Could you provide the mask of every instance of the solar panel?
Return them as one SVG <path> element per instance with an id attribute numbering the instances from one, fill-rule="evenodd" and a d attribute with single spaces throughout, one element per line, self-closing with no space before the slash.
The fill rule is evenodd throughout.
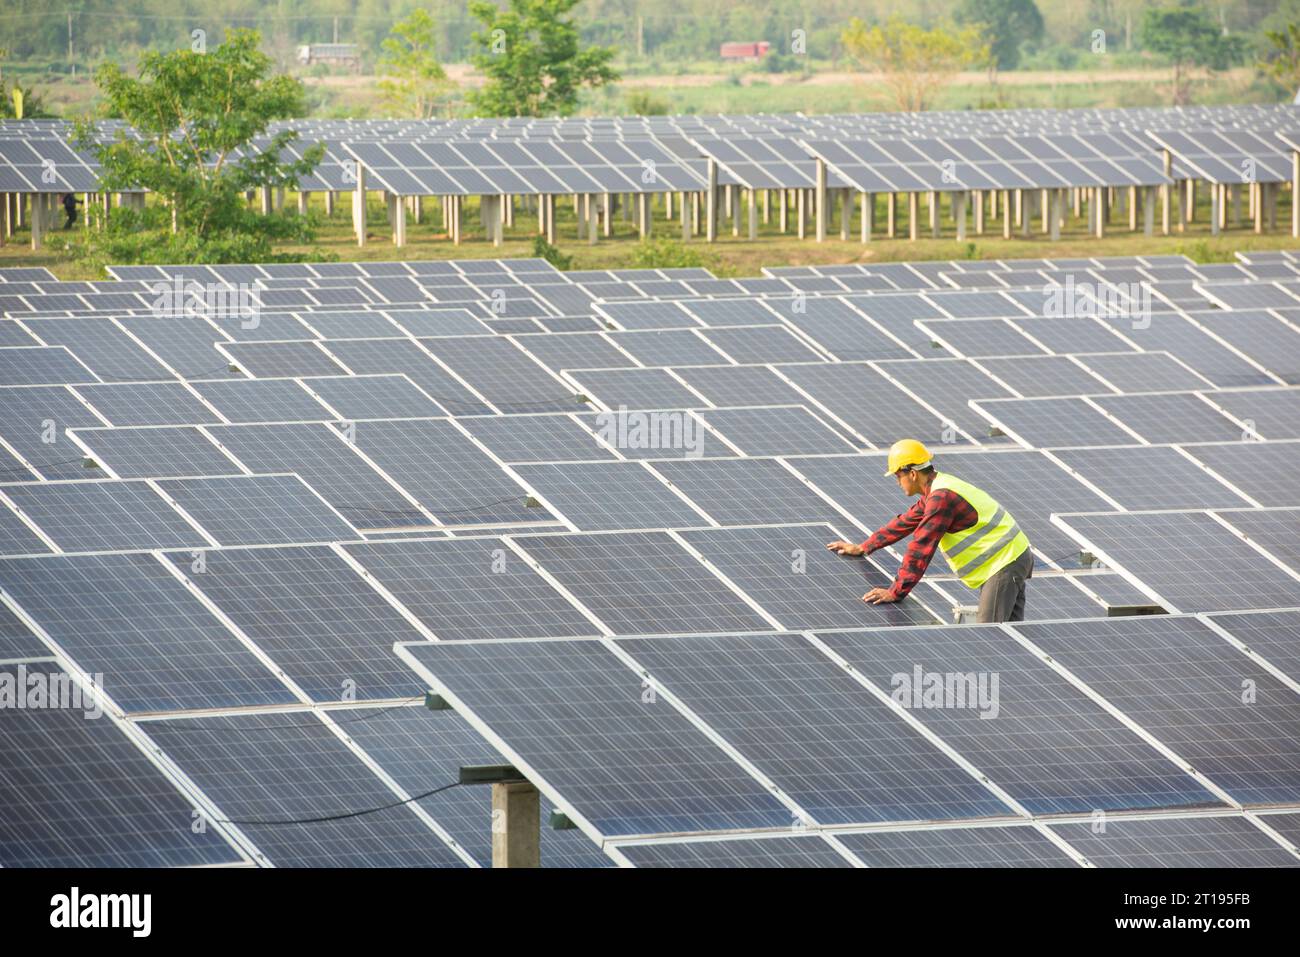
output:
<path id="1" fill-rule="evenodd" d="M 1060 516 L 1059 522 L 1108 563 L 1127 572 L 1161 598 L 1161 603 L 1171 611 L 1186 612 L 1288 607 L 1300 604 L 1300 580 L 1284 571 L 1204 512 L 1136 512 L 1128 513 Z"/>
<path id="2" fill-rule="evenodd" d="M 709 525 L 707 519 L 641 464 L 632 462 L 584 462 L 556 464 L 525 464 L 513 469 L 525 483 L 557 516 L 583 531 Z"/>
<path id="3" fill-rule="evenodd" d="M 811 401 L 767 366 L 715 366 L 679 368 L 673 371 L 694 390 L 717 406 L 741 406 L 759 403 L 787 405 L 803 405 Z"/>
<path id="4" fill-rule="evenodd" d="M 1252 510 L 1237 509 L 1220 511 L 1214 514 L 1227 522 L 1270 555 L 1293 570 L 1300 580 L 1300 547 L 1293 532 L 1300 523 L 1300 508 L 1288 509 Z"/>
<path id="5" fill-rule="evenodd" d="M 510 415 L 463 417 L 457 422 L 504 462 L 563 462 L 614 459 L 614 453 L 599 442 L 592 434 L 566 415 Z"/>
<path id="6" fill-rule="evenodd" d="M 906 868 L 969 867 L 1000 867 L 1033 868 L 1074 866 L 1072 859 L 1034 826 L 1014 826 L 963 827 L 836 834 L 839 840 L 870 867 Z"/>
<path id="7" fill-rule="evenodd" d="M 548 335 L 527 335 L 517 337 L 515 341 L 543 364 L 556 371 L 567 369 L 632 367 L 635 361 L 600 334 L 576 334 Z"/>
<path id="8" fill-rule="evenodd" d="M 123 383 L 79 386 L 76 391 L 114 426 L 176 425 L 217 423 L 221 419 L 180 382 L 165 383 Z"/>
<path id="9" fill-rule="evenodd" d="M 25 555 L 48 554 L 54 551 L 16 512 L 11 510 L 7 502 L 0 502 L 0 555 Z M 5 486 L 0 488 L 11 488 L 16 486 Z"/>
<path id="10" fill-rule="evenodd" d="M 1216 614 L 1210 619 L 1294 680 L 1300 680 L 1300 644 L 1297 637 L 1300 633 L 1300 611 L 1280 611 L 1276 612 L 1253 612 L 1234 614 Z"/>
<path id="11" fill-rule="evenodd" d="M 71 430 L 69 434 L 74 435 L 89 449 L 88 456 L 99 468 L 111 470 L 118 478 L 177 477 L 205 475 L 239 474 L 240 468 L 198 429 L 189 427 L 144 427 L 140 428 L 91 428 Z"/>
<path id="12" fill-rule="evenodd" d="M 442 640 L 592 635 L 599 629 L 526 562 L 496 538 L 479 539 L 402 541 L 346 546 L 347 553 Z"/>
<path id="13" fill-rule="evenodd" d="M 1300 789 L 1300 705 L 1294 692 L 1198 620 L 1184 617 L 1147 616 L 1013 626 L 1203 775 L 1244 805 L 1294 802 Z"/>
<path id="14" fill-rule="evenodd" d="M 1218 804 L 1217 798 L 995 626 L 962 626 L 907 632 L 881 630 L 821 634 L 822 641 L 909 711 L 1033 814 L 1086 813 L 1098 809 L 1109 810 Z"/>
<path id="15" fill-rule="evenodd" d="M 657 367 L 680 365 L 717 365 L 728 364 L 731 360 L 710 345 L 709 341 L 688 329 L 658 330 L 608 333 L 608 339 L 646 366 Z"/>
<path id="16" fill-rule="evenodd" d="M 1070 843 L 1096 867 L 1175 868 L 1203 867 L 1210 868 L 1288 867 L 1300 866 L 1300 861 L 1265 833 L 1242 816 L 1187 818 L 1158 818 L 1142 820 L 1106 819 L 1103 830 L 1089 823 L 1049 825 L 1052 830 Z"/>
<path id="17" fill-rule="evenodd" d="M 138 712 L 286 703 L 296 700 L 286 687 L 151 555 L 138 553 L 5 559 L 0 564 L 5 594 L 29 614 L 84 671 L 112 676 L 106 690 L 125 712 Z"/>
<path id="18" fill-rule="evenodd" d="M 210 542 L 144 482 L 89 481 L 5 485 L 0 490 L 9 500 L 63 550 L 67 552 L 127 549 L 205 547 Z M 28 551 L 46 551 L 39 547 Z"/>
<path id="19" fill-rule="evenodd" d="M 413 675 L 390 653 L 394 641 L 422 641 L 422 635 L 335 552 L 323 546 L 209 550 L 197 570 L 188 554 L 168 555 L 169 559 L 281 669 L 314 700 L 324 702 L 418 696 L 421 690 Z"/>
<path id="20" fill-rule="evenodd" d="M 1061 396 L 1112 391 L 1107 386 L 1067 357 L 1061 356 L 1024 356 L 1012 358 L 981 358 L 977 365 L 1023 396 Z"/>
<path id="21" fill-rule="evenodd" d="M 606 302 L 597 306 L 600 312 L 623 329 L 660 329 L 694 327 L 702 324 L 675 302 Z"/>
<path id="22" fill-rule="evenodd" d="M 13 449 L 47 478 L 85 477 L 82 465 L 83 451 L 64 435 L 64 430 L 73 427 L 102 425 L 103 421 L 92 412 L 66 388 L 54 387 L 0 388 L 0 435 Z M 12 480 L 29 478 L 27 471 L 14 466 L 12 471 L 0 472 L 6 478 Z"/>
<path id="23" fill-rule="evenodd" d="M 333 712 L 333 717 L 346 723 L 348 736 L 364 749 L 398 784 L 412 794 L 423 793 L 441 778 L 454 776 L 458 767 L 500 763 L 500 754 L 454 712 L 432 712 L 419 706 L 378 710 L 360 709 Z M 491 820 L 491 798 L 489 788 L 454 788 L 421 800 L 418 805 L 431 815 L 459 845 L 485 867 L 492 866 L 491 832 L 483 823 Z M 543 824 L 540 830 L 540 855 L 542 867 L 611 867 L 614 863 L 586 835 L 575 829 L 557 830 Z M 541 810 L 543 823 L 549 810 L 544 801 Z"/>
<path id="24" fill-rule="evenodd" d="M 302 379 L 302 385 L 341 417 L 348 420 L 375 418 L 436 417 L 443 415 L 443 410 L 404 376 L 367 375 L 312 378 Z"/>
<path id="25" fill-rule="evenodd" d="M 705 407 L 709 404 L 663 369 L 651 368 L 592 370 L 580 369 L 568 373 L 568 377 L 578 385 L 582 393 L 595 399 L 611 410 L 624 406 L 633 409 L 679 409 Z"/>
<path id="26" fill-rule="evenodd" d="M 1117 331 L 1144 349 L 1167 351 L 1218 386 L 1225 387 L 1271 384 L 1274 380 L 1258 368 L 1204 332 L 1185 317 L 1171 313 L 1159 314 L 1147 316 L 1140 326 L 1127 320 L 1121 322 L 1107 317 L 1101 318 L 1116 327 Z M 1162 382 L 1152 381 L 1145 385 L 1145 390 L 1199 388 L 1190 375 L 1176 373 L 1171 367 L 1169 378 Z"/>
<path id="27" fill-rule="evenodd" d="M 86 710 L 58 707 L 9 709 L 0 727 L 0 763 L 7 785 L 0 799 L 0 864 L 6 867 L 171 867 L 238 863 L 243 859 L 214 828 L 194 829 L 192 803 L 177 789 L 111 719 L 87 720 L 92 705 L 87 701 Z M 50 682 L 67 676 L 53 663 L 0 664 L 0 674 L 24 687 L 33 678 Z"/>
<path id="28" fill-rule="evenodd" d="M 1288 384 L 1300 384 L 1300 331 L 1268 312 L 1239 310 L 1227 313 L 1215 311 L 1199 311 L 1191 314 L 1190 318 L 1213 334 L 1224 340 Z M 1210 376 L 1222 385 L 1230 384 Z"/>
<path id="29" fill-rule="evenodd" d="M 344 433 L 355 446 L 396 482 L 447 525 L 482 525 L 549 522 L 554 518 L 543 508 L 525 506 L 525 492 L 484 452 L 446 420 L 370 421 L 356 423 Z"/>
<path id="30" fill-rule="evenodd" d="M 251 545 L 281 542 L 305 543 L 344 540 L 357 537 L 357 531 L 334 511 L 297 475 L 257 475 L 164 480 L 157 483 L 159 488 L 221 545 Z"/>
<path id="31" fill-rule="evenodd" d="M 251 423 L 323 420 L 330 417 L 330 413 L 294 380 L 289 379 L 202 381 L 193 383 L 194 388 L 231 423 Z"/>
<path id="32" fill-rule="evenodd" d="M 781 788 L 815 821 L 826 824 L 949 819 L 997 815 L 1010 812 L 1004 804 L 805 639 L 797 635 L 760 635 L 752 636 L 698 636 L 624 640 L 621 645 L 642 666 Z"/>
<path id="33" fill-rule="evenodd" d="M 1122 353 L 1092 354 L 1079 358 L 1082 364 L 1123 393 L 1201 389 L 1207 386 L 1206 381 L 1162 351 L 1143 353 Z"/>
<path id="34" fill-rule="evenodd" d="M 760 524 L 782 522 L 821 522 L 844 523 L 844 516 L 796 476 L 771 459 L 696 459 L 654 462 L 653 468 L 715 520 L 724 525 Z"/>
<path id="35" fill-rule="evenodd" d="M 404 374 L 448 412 L 455 415 L 486 414 L 493 411 L 481 398 L 470 391 L 415 341 L 407 339 L 373 339 L 369 340 L 341 340 L 328 343 L 330 352 L 356 374 Z"/>
<path id="36" fill-rule="evenodd" d="M 855 452 L 854 445 L 802 406 L 774 406 L 769 407 L 718 409 L 699 413 L 700 418 L 741 451 L 749 455 L 826 454 Z"/>
<path id="37" fill-rule="evenodd" d="M 420 340 L 428 349 L 467 382 L 474 390 L 503 411 L 559 411 L 584 407 L 575 397 L 573 389 L 553 376 L 530 358 L 510 340 L 502 337 L 452 337 Z"/>
<path id="38" fill-rule="evenodd" d="M 168 377 L 170 373 L 115 324 L 97 317 L 87 318 L 55 318 L 32 320 L 29 327 L 48 346 L 64 346 L 84 364 L 102 378 L 116 380 L 154 380 Z M 75 382 L 94 381 L 94 377 L 76 373 L 70 363 L 68 369 L 70 377 L 60 381 Z"/>
<path id="39" fill-rule="evenodd" d="M 766 363 L 819 361 L 823 357 L 782 326 L 760 326 L 752 325 L 738 328 L 714 328 L 699 334 L 739 363 Z"/>
<path id="40" fill-rule="evenodd" d="M 1237 392 L 1216 392 L 1208 397 L 1212 403 L 1240 421 L 1251 430 L 1252 434 L 1268 439 L 1300 438 L 1300 389 L 1278 389 L 1274 390 L 1244 390 Z"/>
<path id="41" fill-rule="evenodd" d="M 984 419 L 967 406 L 970 400 L 1010 397 L 1014 394 L 967 360 L 951 359 L 924 359 L 920 360 L 891 360 L 873 363 L 873 367 L 933 409 L 954 427 L 976 437 L 983 437 Z M 935 435 L 940 431 L 931 427 L 928 435 Z"/>
<path id="42" fill-rule="evenodd" d="M 27 385 L 58 384 L 99 381 L 97 377 L 68 350 L 60 346 L 19 346 L 0 348 L 0 385 Z M 165 372 L 158 367 L 157 372 L 161 376 Z"/>
<path id="43" fill-rule="evenodd" d="M 1106 416 L 1105 412 L 1081 398 L 1031 398 L 1020 399 L 973 400 L 970 407 L 984 416 L 992 425 L 1026 445 L 1036 448 L 1125 445 L 1133 444 L 1139 437 Z"/>
<path id="44" fill-rule="evenodd" d="M 353 525 L 363 529 L 429 525 L 433 524 L 423 511 L 358 454 L 342 434 L 324 424 L 286 424 L 282 425 L 246 425 L 213 427 L 213 437 L 254 472 L 295 472 Z"/>
<path id="45" fill-rule="evenodd" d="M 403 649 L 449 693 L 453 694 L 477 727 L 491 728 L 493 743 L 506 742 L 503 754 L 517 766 L 531 769 L 534 781 L 552 797 L 558 795 L 599 834 L 610 836 L 684 832 L 736 828 L 789 827 L 793 815 L 762 786 L 664 699 L 644 704 L 645 683 L 641 677 L 596 641 L 536 642 L 435 643 Z"/>
<path id="46" fill-rule="evenodd" d="M 779 372 L 854 430 L 875 445 L 888 447 L 901 434 L 918 436 L 924 440 L 943 433 L 946 423 L 941 414 L 926 408 L 906 394 L 869 365 L 845 362 L 837 364 L 800 364 L 779 366 Z M 888 419 L 882 419 L 878 413 L 880 409 L 889 409 Z M 765 398 L 759 401 L 782 401 Z"/>
<path id="47" fill-rule="evenodd" d="M 326 725 L 305 714 L 280 712 L 156 721 L 142 725 L 149 735 L 209 797 L 224 819 L 272 823 L 238 825 L 270 863 L 282 867 L 358 866 L 381 867 L 464 867 L 462 859 L 406 805 L 359 816 L 345 816 L 353 812 L 394 804 L 399 799 Z M 276 822 L 335 816 L 339 819 L 304 823 Z"/>
<path id="48" fill-rule="evenodd" d="M 942 344 L 954 355 L 974 357 L 987 356 L 1017 356 L 1040 355 L 1046 351 L 1022 334 L 1017 325 L 1005 319 L 933 320 L 917 321 L 916 325 L 921 332 Z"/>
<path id="49" fill-rule="evenodd" d="M 813 835 L 799 837 L 788 836 L 743 838 L 724 840 L 703 840 L 617 845 L 618 850 L 638 868 L 763 868 L 784 867 L 807 868 L 841 868 L 853 866 L 825 838 Z"/>
<path id="50" fill-rule="evenodd" d="M 765 630 L 771 626 L 728 587 L 663 532 L 586 535 L 552 535 L 519 537 L 515 541 L 553 578 L 616 634 L 652 634 Z"/>
<path id="51" fill-rule="evenodd" d="M 1249 504 L 1240 495 L 1173 448 L 1164 446 L 1133 446 L 1124 448 L 1096 448 L 1058 451 L 1054 455 L 1093 485 L 1099 488 L 1126 509 L 1137 509 L 1231 507 Z M 1083 510 L 1070 505 L 1069 510 Z"/>

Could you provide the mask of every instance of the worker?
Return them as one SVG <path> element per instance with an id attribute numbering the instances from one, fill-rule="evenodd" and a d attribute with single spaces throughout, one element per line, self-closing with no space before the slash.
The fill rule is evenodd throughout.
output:
<path id="1" fill-rule="evenodd" d="M 77 217 L 77 206 L 81 204 L 81 200 L 77 199 L 74 193 L 68 192 L 63 195 L 62 202 L 67 218 L 64 229 L 68 229 L 72 227 L 76 221 Z"/>
<path id="2" fill-rule="evenodd" d="M 826 546 L 841 555 L 868 555 L 915 532 L 893 584 L 888 588 L 872 588 L 862 599 L 871 604 L 897 602 L 904 598 L 925 574 L 938 546 L 955 572 L 966 585 L 980 591 L 978 622 L 1023 621 L 1027 580 L 1032 575 L 1033 557 L 1029 542 L 1010 514 L 988 494 L 955 476 L 934 470 L 931 453 L 919 441 L 904 438 L 889 448 L 887 476 L 894 476 L 906 496 L 921 496 L 916 503 L 859 545 L 839 540 Z"/>

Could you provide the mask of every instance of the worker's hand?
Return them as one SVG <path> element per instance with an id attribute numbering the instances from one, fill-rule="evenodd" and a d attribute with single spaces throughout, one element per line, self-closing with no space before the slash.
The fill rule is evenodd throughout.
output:
<path id="1" fill-rule="evenodd" d="M 898 600 L 889 589 L 877 587 L 872 589 L 862 597 L 863 601 L 871 604 L 888 603 L 892 603 Z"/>
<path id="2" fill-rule="evenodd" d="M 856 556 L 862 555 L 864 551 L 860 545 L 838 540 L 827 544 L 827 548 L 841 555 Z"/>

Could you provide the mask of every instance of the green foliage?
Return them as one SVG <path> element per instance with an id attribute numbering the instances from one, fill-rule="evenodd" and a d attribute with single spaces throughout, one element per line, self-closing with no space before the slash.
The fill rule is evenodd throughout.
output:
<path id="1" fill-rule="evenodd" d="M 1294 96 L 1300 86 L 1300 24 L 1290 22 L 1283 29 L 1266 31 L 1265 36 L 1270 47 L 1259 65 L 1260 70 L 1273 79 L 1289 94 Z"/>
<path id="2" fill-rule="evenodd" d="M 484 0 L 471 0 L 467 9 L 484 27 L 472 35 L 476 48 L 471 61 L 488 79 L 483 87 L 471 95 L 472 103 L 481 115 L 496 117 L 570 115 L 577 109 L 579 92 L 585 87 L 598 87 L 617 81 L 619 77 L 609 64 L 615 53 L 613 48 L 582 45 L 577 24 L 566 16 L 581 0 L 509 0 L 505 11 Z"/>
<path id="3" fill-rule="evenodd" d="M 853 18 L 841 37 L 845 51 L 861 68 L 881 72 L 895 110 L 920 111 L 928 108 L 936 95 L 963 67 L 988 64 L 991 53 L 979 27 L 969 24 L 960 28 L 943 24 L 927 30 L 894 16 L 882 26 L 868 27 L 861 19 Z"/>
<path id="4" fill-rule="evenodd" d="M 627 112 L 632 115 L 646 116 L 657 115 L 667 115 L 670 111 L 670 105 L 668 101 L 655 96 L 647 90 L 637 90 L 627 93 L 626 98 Z"/>
<path id="5" fill-rule="evenodd" d="M 1023 44 L 1040 42 L 1044 34 L 1044 20 L 1034 0 L 963 0 L 955 13 L 958 22 L 982 26 L 998 69 L 1013 70 L 1019 63 Z"/>
<path id="6" fill-rule="evenodd" d="M 378 69 L 382 78 L 379 83 L 389 115 L 422 119 L 432 118 L 446 102 L 453 87 L 436 56 L 436 32 L 434 20 L 426 10 L 417 7 L 406 19 L 394 25 L 392 33 L 382 44 L 383 53 L 378 63 Z"/>
<path id="7" fill-rule="evenodd" d="M 95 76 L 111 111 L 128 121 L 140 138 L 135 140 L 122 133 L 111 143 L 96 143 L 89 123 L 78 123 L 77 146 L 95 153 L 102 167 L 101 178 L 106 193 L 146 187 L 159 202 L 142 213 L 118 208 L 111 210 L 107 229 L 90 233 L 71 251 L 85 259 L 120 255 L 119 262 L 142 261 L 154 245 L 165 247 L 174 262 L 255 261 L 270 256 L 273 242 L 311 242 L 310 220 L 292 214 L 264 215 L 248 207 L 244 193 L 261 188 L 293 185 L 319 163 L 325 149 L 319 144 L 306 150 L 301 160 L 281 158 L 298 135 L 290 130 L 276 134 L 262 150 L 239 153 L 274 120 L 299 115 L 304 107 L 301 84 L 287 76 L 270 76 L 270 59 L 258 49 L 259 35 L 254 31 L 232 31 L 221 45 L 207 53 L 189 50 L 144 54 L 135 78 L 113 62 L 100 67 Z"/>
<path id="8" fill-rule="evenodd" d="M 806 58 L 793 54 L 783 54 L 774 52 L 767 55 L 759 64 L 759 68 L 765 72 L 773 74 L 803 72 L 807 64 Z"/>
<path id="9" fill-rule="evenodd" d="M 1190 242 L 1176 244 L 1175 253 L 1186 256 L 1199 264 L 1236 262 L 1235 248 L 1240 248 L 1232 244 L 1217 244 L 1212 246 L 1208 240 L 1201 239 Z"/>
<path id="10" fill-rule="evenodd" d="M 716 263 L 717 257 L 696 246 L 687 245 L 677 240 L 666 238 L 649 238 L 640 241 L 627 259 L 628 268 L 662 269 L 669 268 L 690 268 L 695 267 L 712 268 Z"/>
<path id="11" fill-rule="evenodd" d="M 1225 36 L 1220 26 L 1193 0 L 1185 0 L 1178 6 L 1147 9 L 1144 13 L 1140 33 L 1145 49 L 1166 56 L 1173 64 L 1172 98 L 1174 105 L 1187 105 L 1190 101 L 1190 83 L 1189 68 L 1200 67 L 1213 71 L 1226 69 L 1241 58 L 1245 50 L 1245 40 L 1238 36 Z"/>
<path id="12" fill-rule="evenodd" d="M 544 259 L 561 271 L 567 271 L 573 267 L 573 257 L 563 254 L 558 247 L 548 242 L 543 235 L 534 236 L 532 247 L 532 256 Z"/>

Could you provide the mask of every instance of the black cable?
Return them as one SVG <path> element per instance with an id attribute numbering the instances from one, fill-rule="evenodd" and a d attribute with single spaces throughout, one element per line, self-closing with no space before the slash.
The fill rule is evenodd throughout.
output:
<path id="1" fill-rule="evenodd" d="M 329 822 L 354 818 L 398 807 L 415 802 L 460 785 L 460 782 L 453 782 L 399 801 L 376 807 L 338 814 L 307 818 L 271 820 L 233 819 L 207 819 L 214 823 L 253 826 L 294 825 Z"/>
<path id="2" fill-rule="evenodd" d="M 118 382 L 126 382 L 168 384 L 172 382 L 187 382 L 220 372 L 229 372 L 229 362 L 217 368 L 196 373 L 177 373 L 178 378 L 174 380 L 170 379 L 160 379 L 156 376 L 150 377 L 123 377 L 101 372 L 94 372 L 98 377 L 111 379 Z M 74 383 L 71 387 L 93 385 L 97 383 Z"/>

